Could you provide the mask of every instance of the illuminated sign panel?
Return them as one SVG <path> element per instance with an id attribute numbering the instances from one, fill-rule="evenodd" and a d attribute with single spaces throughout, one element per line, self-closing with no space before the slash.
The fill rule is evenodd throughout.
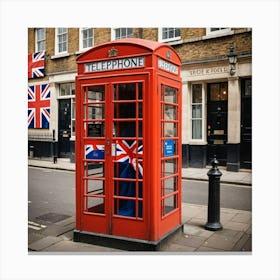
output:
<path id="1" fill-rule="evenodd" d="M 90 63 L 85 64 L 85 72 L 95 72 L 102 71 L 115 70 L 124 69 L 135 68 L 144 67 L 145 65 L 145 61 L 144 57 L 129 57 L 131 58 L 126 58 L 111 60 L 102 61 Z"/>

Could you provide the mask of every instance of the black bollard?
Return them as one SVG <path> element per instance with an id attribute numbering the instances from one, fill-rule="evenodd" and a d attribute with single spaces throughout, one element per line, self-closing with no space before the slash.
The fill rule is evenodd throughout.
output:
<path id="1" fill-rule="evenodd" d="M 55 130 L 53 129 L 52 145 L 52 151 L 53 159 L 53 163 L 56 164 L 57 162 L 57 153 L 55 141 Z"/>
<path id="2" fill-rule="evenodd" d="M 214 158 L 211 162 L 212 168 L 209 170 L 207 174 L 209 178 L 208 202 L 208 220 L 205 226 L 205 229 L 213 231 L 222 230 L 222 226 L 220 222 L 220 178 L 222 174 L 218 168 L 218 160 L 217 160 L 215 155 L 214 154 Z"/>

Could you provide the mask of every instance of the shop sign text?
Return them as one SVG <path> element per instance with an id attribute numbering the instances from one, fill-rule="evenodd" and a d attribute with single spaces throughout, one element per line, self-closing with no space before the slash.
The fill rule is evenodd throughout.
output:
<path id="1" fill-rule="evenodd" d="M 210 75 L 217 74 L 228 73 L 228 67 L 212 67 L 210 68 L 205 68 L 190 70 L 189 72 L 191 77 L 192 76 L 197 76 Z"/>

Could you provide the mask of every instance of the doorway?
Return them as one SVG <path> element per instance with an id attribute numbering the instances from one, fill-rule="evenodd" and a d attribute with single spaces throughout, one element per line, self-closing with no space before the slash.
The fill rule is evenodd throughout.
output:
<path id="1" fill-rule="evenodd" d="M 207 140 L 208 144 L 207 151 L 207 161 L 209 165 L 215 154 L 218 160 L 220 165 L 226 165 L 227 159 L 227 149 L 226 142 L 227 144 L 228 114 L 228 85 L 226 81 L 221 83 L 211 83 L 207 85 Z"/>
<path id="2" fill-rule="evenodd" d="M 70 147 L 71 127 L 71 99 L 60 99 L 59 102 L 59 106 L 58 127 L 58 157 L 65 158 L 71 157 L 70 156 Z"/>
<path id="3" fill-rule="evenodd" d="M 115 83 L 107 79 L 101 79 L 93 84 L 82 87 L 83 101 L 82 114 L 84 123 L 82 132 L 84 151 L 82 184 L 83 188 L 83 206 L 82 222 L 88 225 L 87 230 L 115 235 L 133 236 L 136 229 L 146 238 L 148 233 L 146 226 L 143 222 L 144 215 L 143 202 L 143 124 L 143 109 L 144 88 L 145 84 L 143 80 L 130 82 L 126 81 Z M 130 227 L 123 228 L 124 223 L 131 224 Z"/>
<path id="4" fill-rule="evenodd" d="M 252 167 L 252 82 L 251 78 L 249 79 L 245 79 L 241 81 L 241 133 L 240 156 L 240 167 L 242 168 L 246 168 L 251 169 Z"/>

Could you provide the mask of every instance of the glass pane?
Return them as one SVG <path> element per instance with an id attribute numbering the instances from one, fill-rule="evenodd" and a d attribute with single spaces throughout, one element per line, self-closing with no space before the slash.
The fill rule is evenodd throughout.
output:
<path id="1" fill-rule="evenodd" d="M 85 197 L 85 211 L 93 213 L 105 213 L 105 202 L 104 198 L 100 197 Z"/>
<path id="2" fill-rule="evenodd" d="M 87 122 L 87 135 L 85 136 L 92 137 L 104 137 L 105 129 L 104 122 L 97 122 L 91 121 L 93 122 Z"/>
<path id="3" fill-rule="evenodd" d="M 71 99 L 72 103 L 71 112 L 71 118 L 74 119 L 75 119 L 75 99 Z"/>
<path id="4" fill-rule="evenodd" d="M 132 121 L 133 122 L 125 122 L 117 121 L 119 122 L 114 122 L 113 135 L 113 137 L 136 137 L 136 122 Z M 140 121 L 139 123 L 138 132 L 138 136 L 141 137 L 142 135 L 142 124 L 140 127 Z"/>
<path id="5" fill-rule="evenodd" d="M 163 124 L 163 132 L 164 132 L 163 136 L 166 137 L 176 137 L 177 135 L 177 125 L 176 123 L 172 123 L 166 122 L 164 123 Z"/>
<path id="6" fill-rule="evenodd" d="M 192 118 L 202 118 L 202 105 L 192 105 Z"/>
<path id="7" fill-rule="evenodd" d="M 136 85 L 135 83 L 131 83 L 129 84 L 124 84 L 114 85 L 114 100 L 136 100 Z"/>
<path id="8" fill-rule="evenodd" d="M 221 83 L 220 86 L 220 100 L 224 100 L 223 101 L 228 99 L 228 88 L 227 83 Z"/>
<path id="9" fill-rule="evenodd" d="M 142 218 L 142 201 L 137 202 L 133 199 L 123 199 L 115 198 L 114 201 L 114 214 L 117 215 L 129 217 L 136 217 L 136 204 L 138 204 L 138 217 L 141 218 Z"/>
<path id="10" fill-rule="evenodd" d="M 227 83 L 219 83 L 215 84 L 210 84 L 210 95 L 211 101 L 226 101 L 228 98 L 228 87 Z"/>
<path id="11" fill-rule="evenodd" d="M 71 90 L 70 92 L 71 88 L 71 84 L 69 83 L 65 83 L 67 84 L 60 84 L 60 96 L 72 95 L 71 94 Z"/>
<path id="12" fill-rule="evenodd" d="M 120 28 L 116 29 L 115 30 L 115 35 L 116 39 L 119 39 L 120 37 Z"/>
<path id="13" fill-rule="evenodd" d="M 87 192 L 86 192 L 87 194 L 96 195 L 105 195 L 105 182 L 102 180 L 85 180 L 86 188 Z"/>
<path id="14" fill-rule="evenodd" d="M 245 80 L 245 91 L 244 95 L 247 96 L 251 96 L 252 94 L 252 81 L 251 79 L 249 80 Z"/>
<path id="15" fill-rule="evenodd" d="M 105 171 L 104 162 L 97 162 L 99 161 L 93 162 L 87 162 L 89 161 L 85 162 L 84 175 L 85 177 L 92 178 L 104 178 L 105 176 Z M 104 145 L 96 148 L 91 147 L 89 147 L 93 145 L 86 145 L 86 159 L 98 159 L 96 158 L 101 157 L 104 159 Z M 100 145 L 96 145 L 94 146 L 98 146 Z"/>
<path id="16" fill-rule="evenodd" d="M 202 139 L 202 120 L 192 120 L 192 139 Z"/>
<path id="17" fill-rule="evenodd" d="M 88 102 L 93 102 L 104 101 L 105 95 L 105 86 L 103 85 L 99 85 L 101 86 L 94 86 L 88 87 Z"/>
<path id="18" fill-rule="evenodd" d="M 104 111 L 105 105 L 103 104 L 88 104 L 84 106 L 84 118 L 87 119 L 95 119 L 97 120 L 104 119 Z"/>
<path id="19" fill-rule="evenodd" d="M 136 103 L 118 103 L 114 104 L 114 118 L 119 118 L 117 119 L 123 118 L 127 119 L 128 118 L 136 118 Z"/>
<path id="20" fill-rule="evenodd" d="M 192 103 L 202 103 L 202 85 L 200 84 L 194 84 L 196 85 L 192 85 Z"/>
<path id="21" fill-rule="evenodd" d="M 75 136 L 75 120 L 72 120 L 72 127 L 71 125 L 72 129 L 72 136 Z"/>
<path id="22" fill-rule="evenodd" d="M 177 90 L 174 88 L 167 86 L 162 86 L 162 100 L 166 102 L 173 103 L 177 103 Z"/>
<path id="23" fill-rule="evenodd" d="M 162 196 L 167 195 L 176 191 L 177 189 L 177 183 L 178 179 L 177 177 L 173 177 L 162 181 Z"/>
<path id="24" fill-rule="evenodd" d="M 219 84 L 210 84 L 210 95 L 211 101 L 219 101 L 220 99 L 220 93 Z"/>
<path id="25" fill-rule="evenodd" d="M 178 107 L 171 105 L 163 105 L 164 109 L 164 119 L 167 120 L 175 120 L 177 119 L 176 114 L 177 110 L 175 109 Z"/>
<path id="26" fill-rule="evenodd" d="M 163 215 L 165 215 L 172 211 L 173 210 L 177 208 L 177 195 L 175 195 L 170 197 L 169 197 L 163 200 Z"/>
<path id="27" fill-rule="evenodd" d="M 174 174 L 178 172 L 178 165 L 177 163 L 178 161 L 175 157 L 174 159 L 170 159 L 162 161 L 162 177 L 163 177 Z"/>

